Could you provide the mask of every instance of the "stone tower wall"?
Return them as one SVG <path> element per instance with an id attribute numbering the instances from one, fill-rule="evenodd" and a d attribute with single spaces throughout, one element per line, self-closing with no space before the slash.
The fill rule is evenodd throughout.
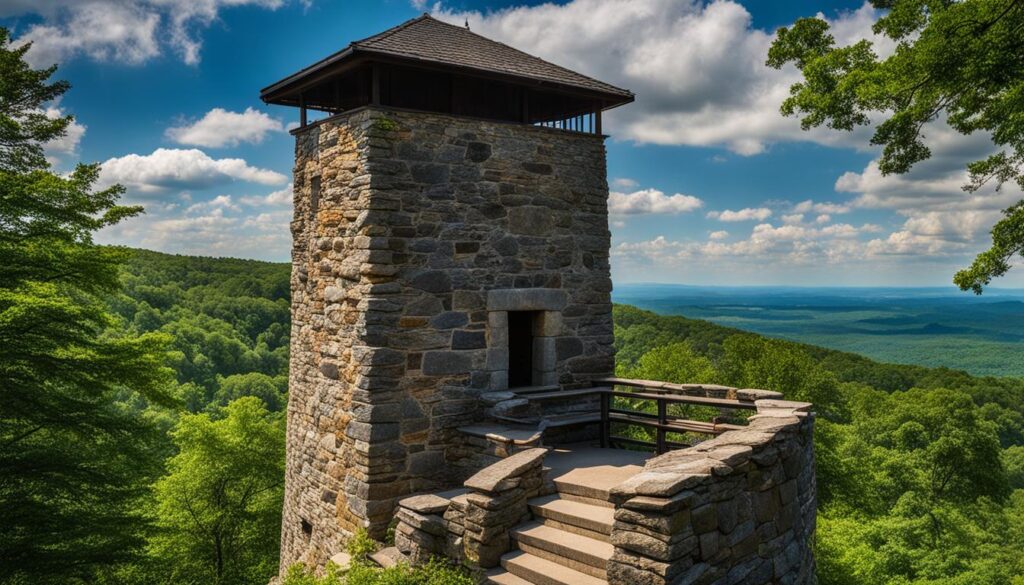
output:
<path id="1" fill-rule="evenodd" d="M 455 428 L 482 418 L 479 393 L 507 386 L 507 310 L 539 311 L 533 344 L 536 380 L 572 387 L 613 373 L 606 168 L 602 136 L 420 113 L 367 109 L 324 121 L 297 133 L 293 232 L 292 333 L 286 486 L 282 539 L 282 568 L 300 560 L 319 565 L 359 526 L 382 538 L 399 498 L 409 493 L 453 484 L 465 479 L 451 462 L 464 454 L 463 437 Z"/>

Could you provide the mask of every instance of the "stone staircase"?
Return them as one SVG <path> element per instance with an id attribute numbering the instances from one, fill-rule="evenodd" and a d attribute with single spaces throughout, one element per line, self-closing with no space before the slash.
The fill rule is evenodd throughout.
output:
<path id="1" fill-rule="evenodd" d="M 609 500 L 609 489 L 630 474 L 635 473 L 635 469 L 602 466 L 594 468 L 561 472 L 553 468 L 551 476 L 557 490 L 555 494 L 533 499 L 528 502 L 533 519 L 514 528 L 510 533 L 513 550 L 502 557 L 500 566 L 487 573 L 487 583 L 498 585 L 591 585 L 606 584 L 606 568 L 614 550 L 610 541 L 614 509 Z"/>

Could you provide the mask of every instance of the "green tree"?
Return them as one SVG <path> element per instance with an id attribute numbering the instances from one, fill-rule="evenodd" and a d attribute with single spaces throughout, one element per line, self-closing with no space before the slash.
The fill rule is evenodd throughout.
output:
<path id="1" fill-rule="evenodd" d="M 856 463 L 846 467 L 847 481 L 831 488 L 837 492 L 819 513 L 819 577 L 822 583 L 862 584 L 923 582 L 928 583 L 1008 583 L 1018 561 L 1009 561 L 1021 552 L 1020 542 L 1007 547 L 1005 537 L 1011 530 L 1012 510 L 1001 507 L 1009 494 L 1009 484 L 1000 456 L 1001 452 L 995 424 L 986 420 L 967 394 L 946 389 L 915 390 L 890 394 L 874 390 L 859 392 L 851 402 L 853 422 L 839 437 L 839 458 Z"/>
<path id="2" fill-rule="evenodd" d="M 1024 490 L 1024 445 L 1016 445 L 1006 449 L 1003 453 L 1003 461 L 1007 474 L 1007 478 L 1012 488 L 1016 490 Z"/>
<path id="3" fill-rule="evenodd" d="M 286 404 L 287 378 L 282 375 L 276 378 L 257 372 L 250 372 L 245 374 L 236 374 L 222 378 L 213 404 L 223 406 L 236 399 L 245 396 L 254 396 L 260 398 L 268 409 L 275 412 L 283 410 Z"/>
<path id="4" fill-rule="evenodd" d="M 243 397 L 224 407 L 223 418 L 215 419 L 208 414 L 184 415 L 172 433 L 174 442 L 180 452 L 168 461 L 168 474 L 155 484 L 157 532 L 150 542 L 150 553 L 157 569 L 154 578 L 166 583 L 203 585 L 265 582 L 276 573 L 277 567 L 284 470 L 284 419 L 279 415 L 269 413 L 258 397 Z"/>
<path id="5" fill-rule="evenodd" d="M 679 383 L 701 383 L 712 384 L 717 383 L 718 376 L 711 360 L 694 352 L 688 343 L 677 342 L 653 349 L 642 355 L 635 365 L 618 368 L 618 375 L 629 378 L 665 381 Z"/>
<path id="6" fill-rule="evenodd" d="M 71 117 L 47 117 L 42 107 L 68 90 L 67 82 L 48 82 L 56 67 L 33 71 L 23 60 L 28 44 L 11 50 L 8 32 L 0 28 L 0 405 L 0 582 L 67 583 L 90 580 L 98 568 L 136 556 L 145 524 L 133 507 L 158 469 L 155 427 L 116 399 L 137 392 L 157 402 L 166 402 L 171 372 L 163 367 L 165 338 L 156 334 L 129 338 L 114 333 L 117 323 L 105 301 L 119 291 L 119 267 L 127 251 L 93 245 L 93 232 L 141 212 L 141 208 L 117 206 L 121 186 L 93 192 L 98 166 L 80 164 L 66 177 L 50 172 L 41 144 L 64 135 Z"/>
<path id="7" fill-rule="evenodd" d="M 754 335 L 733 335 L 723 342 L 724 355 L 719 362 L 720 383 L 745 388 L 760 388 L 780 392 L 789 400 L 814 402 L 816 412 L 833 420 L 846 419 L 845 405 L 839 392 L 835 375 L 820 368 L 814 359 L 795 344 L 786 341 L 770 339 Z"/>
<path id="8" fill-rule="evenodd" d="M 804 76 L 781 106 L 784 115 L 801 115 L 803 129 L 821 126 L 848 131 L 871 122 L 873 113 L 880 119 L 870 143 L 884 147 L 878 167 L 883 174 L 906 173 L 913 165 L 932 156 L 923 139 L 924 127 L 942 117 L 959 133 L 989 132 L 999 152 L 969 164 L 970 181 L 964 188 L 971 193 L 990 181 L 999 186 L 1012 180 L 1024 188 L 1024 4 L 1016 0 L 967 0 L 958 2 L 927 0 L 870 0 L 873 6 L 887 11 L 873 26 L 875 32 L 896 41 L 897 49 L 888 57 L 880 58 L 865 39 L 849 46 L 838 47 L 826 21 L 819 18 L 800 19 L 791 27 L 780 28 L 768 55 L 767 65 L 777 68 L 792 62 Z M 956 285 L 979 294 L 992 278 L 1002 276 L 1010 267 L 1009 260 L 1024 249 L 1024 200 L 1004 210 L 1005 217 L 992 228 L 992 248 L 978 255 L 971 267 L 955 274 Z"/>

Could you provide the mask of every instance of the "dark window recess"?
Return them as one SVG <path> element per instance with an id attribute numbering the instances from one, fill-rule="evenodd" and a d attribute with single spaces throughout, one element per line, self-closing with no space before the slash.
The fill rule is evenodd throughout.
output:
<path id="1" fill-rule="evenodd" d="M 303 534 L 307 540 L 311 537 L 313 528 L 311 523 L 305 519 L 301 519 L 301 529 Z"/>
<path id="2" fill-rule="evenodd" d="M 423 70 L 403 67 L 381 68 L 381 100 L 383 104 L 403 108 L 439 112 L 447 112 L 451 111 L 452 90 L 450 77 Z"/>
<path id="3" fill-rule="evenodd" d="M 318 210 L 320 197 L 321 181 L 321 176 L 316 176 L 311 179 L 311 184 L 310 189 L 311 193 L 310 202 L 310 219 L 314 219 Z"/>
<path id="4" fill-rule="evenodd" d="M 508 385 L 512 388 L 533 385 L 533 324 L 537 312 L 521 311 L 508 312 L 508 336 L 509 358 Z"/>
<path id="5" fill-rule="evenodd" d="M 475 117 L 518 122 L 523 118 L 522 96 L 526 93 L 524 89 L 500 82 L 468 77 L 454 76 L 452 80 L 454 91 L 454 98 L 451 105 L 453 114 Z"/>

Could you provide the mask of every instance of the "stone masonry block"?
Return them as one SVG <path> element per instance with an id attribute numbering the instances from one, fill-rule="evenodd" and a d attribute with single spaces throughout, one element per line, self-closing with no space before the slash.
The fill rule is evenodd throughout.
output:
<path id="1" fill-rule="evenodd" d="M 489 291 L 487 298 L 487 310 L 492 311 L 560 311 L 565 308 L 568 298 L 566 291 L 561 289 L 528 288 L 530 289 L 502 289 Z"/>
<path id="2" fill-rule="evenodd" d="M 561 311 L 542 311 L 534 321 L 532 334 L 536 337 L 555 337 L 561 334 L 563 325 L 562 315 Z"/>

